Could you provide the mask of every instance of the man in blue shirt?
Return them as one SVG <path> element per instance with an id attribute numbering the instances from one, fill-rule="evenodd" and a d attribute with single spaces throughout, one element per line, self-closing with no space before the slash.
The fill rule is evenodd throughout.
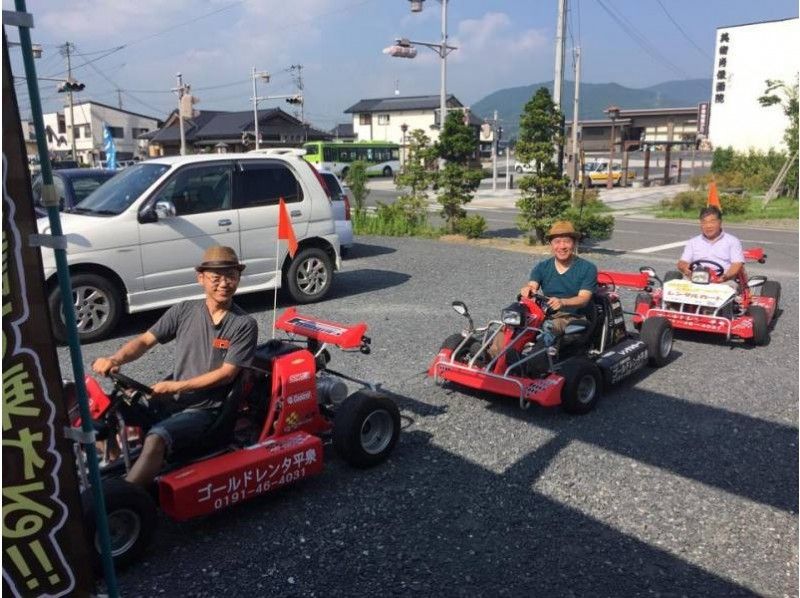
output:
<path id="1" fill-rule="evenodd" d="M 589 261 L 575 255 L 575 247 L 580 236 L 569 221 L 558 221 L 553 224 L 547 236 L 554 257 L 539 262 L 532 270 L 529 282 L 521 289 L 520 294 L 527 297 L 530 292 L 540 291 L 549 298 L 548 305 L 554 312 L 545 322 L 543 326 L 545 344 L 549 346 L 556 344 L 569 322 L 583 316 L 597 285 L 597 267 Z"/>

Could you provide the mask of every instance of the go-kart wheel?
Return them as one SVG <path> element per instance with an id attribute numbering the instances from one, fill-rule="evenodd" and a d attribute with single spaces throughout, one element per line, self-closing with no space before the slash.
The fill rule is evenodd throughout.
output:
<path id="1" fill-rule="evenodd" d="M 458 346 L 464 339 L 464 336 L 461 334 L 452 334 L 445 339 L 441 345 L 439 350 L 446 349 L 455 350 Z"/>
<path id="2" fill-rule="evenodd" d="M 763 284 L 760 292 L 761 296 L 768 297 L 775 300 L 776 309 L 779 302 L 781 294 L 781 287 L 780 283 L 776 281 L 768 280 Z"/>
<path id="3" fill-rule="evenodd" d="M 663 279 L 664 283 L 674 280 L 680 280 L 683 278 L 683 274 L 679 271 L 675 270 L 667 271 Z"/>
<path id="4" fill-rule="evenodd" d="M 371 390 L 360 390 L 349 396 L 336 411 L 333 433 L 333 445 L 339 455 L 351 465 L 360 468 L 371 467 L 385 460 L 394 448 L 400 434 L 400 415 L 399 410 L 393 401 L 385 396 Z"/>
<path id="5" fill-rule="evenodd" d="M 648 352 L 648 361 L 651 366 L 656 367 L 661 367 L 667 363 L 672 349 L 673 341 L 673 329 L 671 324 L 666 318 L 660 317 L 653 317 L 645 320 L 642 325 L 640 335 L 641 340 L 645 342 Z"/>
<path id="6" fill-rule="evenodd" d="M 124 388 L 139 392 L 148 395 L 153 395 L 153 391 L 150 387 L 127 376 L 118 372 L 110 372 L 109 377 L 116 383 Z"/>
<path id="7" fill-rule="evenodd" d="M 600 371 L 596 364 L 586 358 L 578 358 L 564 363 L 562 370 L 565 381 L 561 396 L 563 409 L 570 414 L 586 414 L 594 408 L 600 396 L 602 383 L 602 379 Z"/>
<path id="8" fill-rule="evenodd" d="M 119 478 L 108 478 L 103 480 L 103 492 L 108 523 L 112 556 L 115 566 L 121 568 L 128 566 L 137 559 L 150 543 L 157 521 L 156 505 L 145 489 Z M 101 550 L 99 536 L 97 532 L 95 508 L 91 489 L 85 489 L 81 495 L 83 506 L 85 527 L 89 543 L 93 550 L 94 565 L 99 574 L 103 572 L 100 562 Z"/>
<path id="9" fill-rule="evenodd" d="M 766 310 L 760 306 L 751 305 L 748 310 L 748 315 L 750 315 L 752 319 L 752 326 L 753 334 L 752 338 L 748 339 L 749 343 L 758 346 L 764 345 L 768 342 L 769 338 L 768 319 Z"/>

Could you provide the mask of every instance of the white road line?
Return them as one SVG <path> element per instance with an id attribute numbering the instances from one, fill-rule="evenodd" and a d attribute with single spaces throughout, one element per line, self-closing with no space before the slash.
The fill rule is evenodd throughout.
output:
<path id="1" fill-rule="evenodd" d="M 644 248 L 631 251 L 631 253 L 652 253 L 657 252 L 663 250 L 670 249 L 682 246 L 685 246 L 686 242 L 684 239 L 684 241 L 680 241 L 661 245 Z"/>

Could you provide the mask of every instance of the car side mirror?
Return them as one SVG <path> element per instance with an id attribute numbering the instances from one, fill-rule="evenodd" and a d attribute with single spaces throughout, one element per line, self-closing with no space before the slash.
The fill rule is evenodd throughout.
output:
<path id="1" fill-rule="evenodd" d="M 155 203 L 155 213 L 159 219 L 174 217 L 176 216 L 176 210 L 175 206 L 173 202 L 168 200 L 162 200 Z"/>
<path id="2" fill-rule="evenodd" d="M 651 278 L 657 278 L 657 276 L 655 270 L 651 267 L 644 266 L 639 268 L 639 272 L 646 275 Z"/>
<path id="3" fill-rule="evenodd" d="M 466 305 L 463 301 L 452 301 L 452 307 L 459 315 L 465 316 L 469 313 Z"/>

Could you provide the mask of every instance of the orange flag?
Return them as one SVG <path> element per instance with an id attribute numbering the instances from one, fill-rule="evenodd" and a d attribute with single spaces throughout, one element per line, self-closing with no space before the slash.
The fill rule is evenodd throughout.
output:
<path id="1" fill-rule="evenodd" d="M 293 258 L 297 250 L 298 245 L 290 218 L 283 198 L 280 198 L 279 205 L 278 239 L 285 239 L 287 242 L 289 255 Z"/>
<path id="2" fill-rule="evenodd" d="M 715 181 L 709 181 L 708 193 L 707 206 L 715 206 L 722 211 L 722 207 L 719 198 Z"/>

